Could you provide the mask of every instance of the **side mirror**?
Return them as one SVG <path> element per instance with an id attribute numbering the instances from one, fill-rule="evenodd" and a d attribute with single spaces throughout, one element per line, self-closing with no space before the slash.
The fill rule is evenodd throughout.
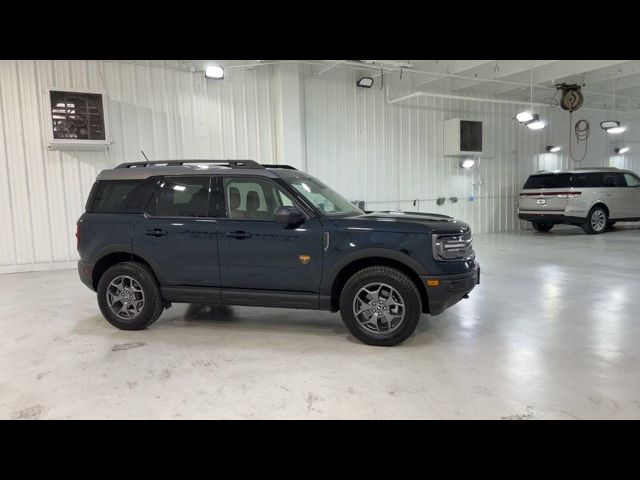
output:
<path id="1" fill-rule="evenodd" d="M 276 210 L 275 215 L 275 220 L 288 226 L 292 226 L 301 224 L 306 220 L 306 216 L 301 210 L 296 207 L 292 206 L 281 206 Z"/>

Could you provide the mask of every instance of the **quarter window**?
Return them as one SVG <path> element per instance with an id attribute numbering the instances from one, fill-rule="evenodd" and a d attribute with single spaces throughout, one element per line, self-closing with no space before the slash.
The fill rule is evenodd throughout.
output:
<path id="1" fill-rule="evenodd" d="M 167 178 L 160 184 L 160 188 L 151 207 L 152 213 L 157 216 L 172 217 L 208 217 L 209 211 L 210 179 L 206 176 L 200 177 L 181 177 Z"/>

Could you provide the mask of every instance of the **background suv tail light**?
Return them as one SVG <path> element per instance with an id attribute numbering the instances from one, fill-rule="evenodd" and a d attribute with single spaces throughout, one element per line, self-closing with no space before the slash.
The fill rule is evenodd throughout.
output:
<path id="1" fill-rule="evenodd" d="M 76 248 L 79 249 L 80 235 L 80 231 L 79 224 L 77 224 L 76 227 L 76 231 L 75 236 L 77 240 Z"/>

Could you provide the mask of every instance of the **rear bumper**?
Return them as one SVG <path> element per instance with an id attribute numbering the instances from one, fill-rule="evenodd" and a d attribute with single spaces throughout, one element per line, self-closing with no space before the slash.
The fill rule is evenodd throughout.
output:
<path id="1" fill-rule="evenodd" d="M 93 285 L 92 276 L 94 264 L 80 260 L 78 263 L 78 271 L 81 281 L 89 288 L 95 292 Z"/>
<path id="2" fill-rule="evenodd" d="M 480 266 L 477 262 L 471 271 L 463 274 L 443 275 L 426 275 L 420 277 L 427 290 L 428 302 L 428 312 L 432 315 L 438 315 L 448 308 L 462 300 L 480 281 Z M 428 284 L 437 282 L 437 286 Z"/>
<path id="3" fill-rule="evenodd" d="M 534 213 L 529 212 L 525 213 L 519 213 L 518 218 L 522 220 L 535 222 L 555 224 L 562 224 L 581 225 L 585 222 L 586 218 L 574 216 L 569 216 L 558 213 Z"/>

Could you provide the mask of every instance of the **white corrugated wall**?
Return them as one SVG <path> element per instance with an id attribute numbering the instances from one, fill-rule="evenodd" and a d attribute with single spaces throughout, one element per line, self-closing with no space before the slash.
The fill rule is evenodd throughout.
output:
<path id="1" fill-rule="evenodd" d="M 73 266 L 77 256 L 73 231 L 97 172 L 122 162 L 142 160 L 140 149 L 153 159 L 206 158 L 249 158 L 262 162 L 277 163 L 278 128 L 277 87 L 271 67 L 229 70 L 223 81 L 205 80 L 201 73 L 138 62 L 56 61 L 0 61 L 0 273 Z M 528 174 L 540 169 L 574 166 L 567 158 L 568 113 L 548 107 L 536 110 L 550 121 L 549 128 L 535 133 L 512 121 L 520 106 L 423 97 L 388 106 L 381 89 L 356 89 L 352 78 L 310 75 L 302 73 L 301 132 L 307 155 L 299 164 L 352 200 L 366 200 L 367 208 L 413 210 L 453 215 L 470 223 L 476 232 L 496 232 L 523 228 L 515 213 L 518 191 Z M 45 93 L 51 87 L 105 91 L 113 144 L 109 151 L 52 151 L 47 148 Z M 486 153 L 476 170 L 463 171 L 455 158 L 442 156 L 442 121 L 455 117 L 484 120 Z M 624 157 L 612 156 L 613 145 L 598 125 L 607 114 L 582 110 L 575 118 L 588 118 L 593 129 L 585 165 L 619 165 L 638 170 L 640 166 L 634 150 Z M 544 154 L 545 145 L 560 143 L 564 148 L 561 154 Z M 436 205 L 437 197 L 447 198 L 443 205 Z M 640 128 L 638 122 L 630 124 L 632 130 Z"/>
<path id="2" fill-rule="evenodd" d="M 368 209 L 382 209 L 429 212 L 451 215 L 470 223 L 475 232 L 493 232 L 517 230 L 527 225 L 517 219 L 516 205 L 520 188 L 529 174 L 542 169 L 555 169 L 578 165 L 570 161 L 568 152 L 569 122 L 568 112 L 548 107 L 535 107 L 535 111 L 549 121 L 549 127 L 540 131 L 533 131 L 514 121 L 513 116 L 527 106 L 461 100 L 423 96 L 392 104 L 386 102 L 383 88 L 357 89 L 352 78 L 331 78 L 308 75 L 305 80 L 307 171 L 327 182 L 350 199 L 364 200 Z M 485 152 L 475 169 L 465 170 L 459 167 L 458 158 L 443 155 L 443 122 L 451 117 L 483 121 L 484 129 Z M 598 127 L 606 113 L 583 110 L 575 113 L 574 121 L 586 117 L 592 128 L 586 159 L 579 165 L 607 166 L 609 162 L 607 135 Z M 546 154 L 546 145 L 562 145 L 561 153 Z M 573 147 L 575 157 L 579 157 L 585 149 L 583 144 Z M 443 205 L 437 205 L 437 198 L 447 198 Z"/>
<path id="3" fill-rule="evenodd" d="M 236 70 L 221 82 L 205 80 L 201 74 L 175 69 L 132 63 L 85 61 L 0 61 L 0 273 L 45 268 L 66 267 L 77 258 L 74 233 L 76 220 L 81 214 L 92 183 L 99 171 L 125 161 L 142 160 L 141 149 L 152 159 L 209 158 L 251 158 L 263 162 L 275 162 L 269 70 Z M 109 151 L 54 151 L 47 148 L 45 93 L 51 87 L 106 91 L 109 120 L 113 143 Z"/>

